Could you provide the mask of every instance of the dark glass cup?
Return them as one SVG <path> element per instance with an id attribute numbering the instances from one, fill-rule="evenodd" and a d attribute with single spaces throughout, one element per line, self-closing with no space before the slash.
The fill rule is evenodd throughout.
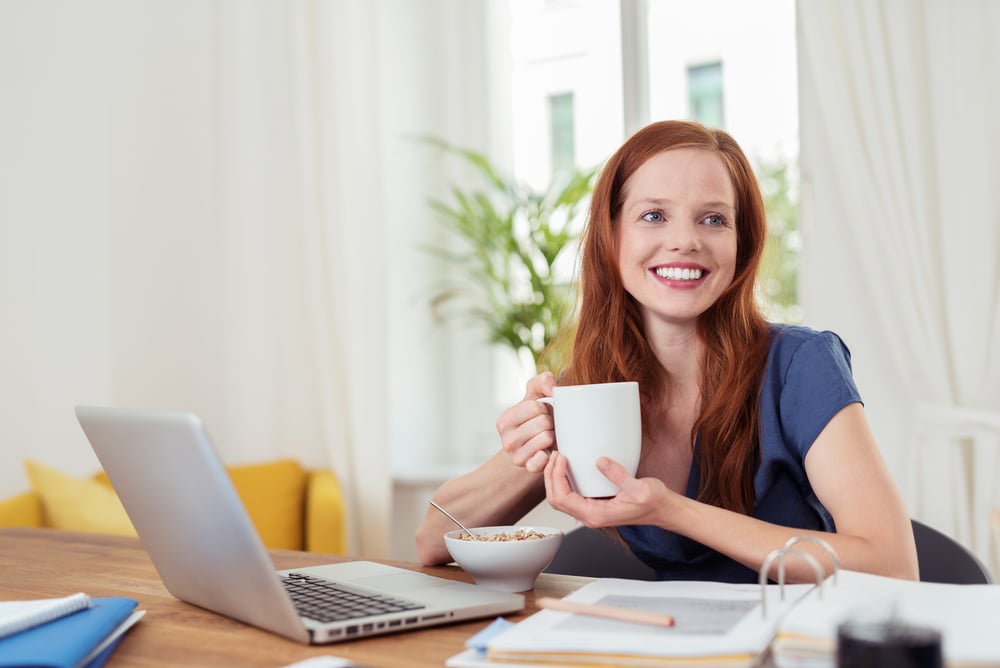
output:
<path id="1" fill-rule="evenodd" d="M 894 622 L 845 622 L 838 627 L 837 640 L 837 668 L 943 668 L 944 664 L 940 631 Z"/>

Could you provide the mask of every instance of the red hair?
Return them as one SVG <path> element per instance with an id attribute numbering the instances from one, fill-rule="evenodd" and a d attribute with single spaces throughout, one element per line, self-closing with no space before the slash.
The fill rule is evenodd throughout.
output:
<path id="1" fill-rule="evenodd" d="M 737 257 L 733 282 L 713 305 L 699 318 L 698 331 L 705 348 L 700 377 L 702 405 L 691 436 L 700 439 L 696 454 L 700 472 L 699 500 L 748 515 L 754 502 L 753 477 L 759 461 L 759 394 L 769 348 L 769 327 L 755 299 L 756 277 L 766 239 L 766 219 L 761 194 L 750 164 L 736 142 L 725 132 L 688 121 L 664 121 L 650 124 L 630 137 L 605 165 L 592 193 L 589 219 L 581 238 L 579 310 L 569 365 L 559 382 L 577 384 L 638 380 L 641 395 L 644 433 L 651 434 L 653 417 L 661 413 L 670 381 L 645 338 L 640 306 L 624 287 L 619 270 L 615 230 L 624 198 L 623 189 L 631 175 L 651 157 L 667 150 L 686 148 L 713 152 L 721 158 L 731 178 L 736 200 Z"/>

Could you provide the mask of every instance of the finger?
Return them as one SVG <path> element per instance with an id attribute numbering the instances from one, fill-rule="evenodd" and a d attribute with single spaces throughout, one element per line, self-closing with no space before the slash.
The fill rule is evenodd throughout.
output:
<path id="1" fill-rule="evenodd" d="M 504 427 L 500 434 L 502 448 L 512 456 L 518 465 L 523 465 L 526 460 L 537 451 L 553 447 L 555 443 L 554 425 L 552 418 L 548 413 L 543 412 L 518 424 Z"/>
<path id="2" fill-rule="evenodd" d="M 547 465 L 549 460 L 549 450 L 540 450 L 531 455 L 524 464 L 524 467 L 530 472 L 535 473 L 543 471 Z"/>
<path id="3" fill-rule="evenodd" d="M 543 480 L 547 498 L 551 498 L 552 478 L 552 470 L 555 465 L 555 461 L 558 457 L 558 453 L 554 452 L 550 452 L 545 466 L 543 469 Z"/>
<path id="4" fill-rule="evenodd" d="M 554 429 L 554 422 L 549 407 L 533 399 L 524 400 L 504 411 L 498 419 L 496 424 L 496 428 L 506 449 L 510 449 L 508 444 L 518 441 L 526 441 L 533 434 L 546 429 Z"/>
<path id="5" fill-rule="evenodd" d="M 550 456 L 549 461 L 544 471 L 545 475 L 546 498 L 550 506 L 556 510 L 567 514 L 586 525 L 593 527 L 610 525 L 605 518 L 605 506 L 607 502 L 603 500 L 598 501 L 580 496 L 573 488 L 570 482 L 568 460 L 555 450 Z"/>
<path id="6" fill-rule="evenodd" d="M 557 452 L 550 452 L 546 465 L 543 470 L 543 479 L 547 497 L 551 498 L 553 486 L 553 471 L 559 456 Z"/>
<path id="7" fill-rule="evenodd" d="M 646 496 L 646 489 L 642 482 L 630 474 L 625 468 L 615 461 L 607 457 L 599 457 L 595 464 L 598 469 L 605 477 L 619 488 L 619 495 L 623 494 L 633 498 Z"/>
<path id="8" fill-rule="evenodd" d="M 536 471 L 541 471 L 546 464 L 548 457 L 547 453 L 551 450 L 551 441 L 543 435 L 539 435 L 528 442 L 516 450 L 510 453 L 512 463 L 518 466 L 526 467 L 529 461 L 535 460 L 537 464 Z M 539 455 L 543 455 L 544 459 L 540 460 L 536 459 Z"/>
<path id="9" fill-rule="evenodd" d="M 527 384 L 525 398 L 530 399 L 551 396 L 556 383 L 554 375 L 550 371 L 545 371 L 529 380 Z"/>
<path id="10" fill-rule="evenodd" d="M 610 481 L 621 489 L 630 480 L 636 480 L 627 471 L 625 468 L 615 461 L 607 457 L 602 456 L 597 459 L 596 464 L 597 469 Z"/>
<path id="11" fill-rule="evenodd" d="M 546 491 L 547 495 L 552 502 L 566 497 L 573 493 L 572 487 L 569 481 L 569 477 L 568 460 L 557 452 L 559 451 L 553 451 L 549 457 L 549 461 L 544 470 Z"/>

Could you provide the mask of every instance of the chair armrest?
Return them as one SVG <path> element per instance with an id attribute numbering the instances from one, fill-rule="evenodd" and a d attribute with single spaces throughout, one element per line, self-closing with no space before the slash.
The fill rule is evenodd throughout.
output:
<path id="1" fill-rule="evenodd" d="M 347 554 L 347 538 L 345 505 L 339 481 L 332 472 L 324 470 L 309 471 L 306 494 L 305 525 L 305 550 L 335 554 Z"/>
<path id="2" fill-rule="evenodd" d="M 0 527 L 44 527 L 44 517 L 41 499 L 35 491 L 28 491 L 0 502 Z"/>

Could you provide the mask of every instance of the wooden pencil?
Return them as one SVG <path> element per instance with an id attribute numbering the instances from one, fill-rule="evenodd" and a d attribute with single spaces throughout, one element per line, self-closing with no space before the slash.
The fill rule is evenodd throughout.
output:
<path id="1" fill-rule="evenodd" d="M 536 604 L 541 608 L 619 620 L 659 626 L 670 627 L 675 625 L 675 618 L 668 614 L 622 608 L 611 606 L 570 601 L 548 597 L 541 597 L 536 600 Z"/>

